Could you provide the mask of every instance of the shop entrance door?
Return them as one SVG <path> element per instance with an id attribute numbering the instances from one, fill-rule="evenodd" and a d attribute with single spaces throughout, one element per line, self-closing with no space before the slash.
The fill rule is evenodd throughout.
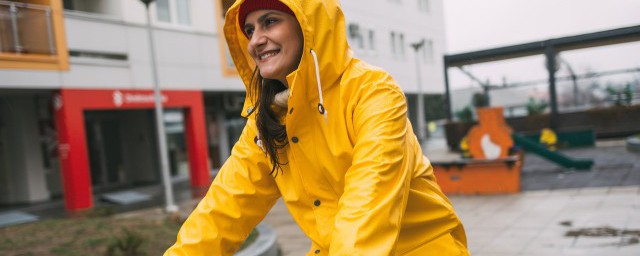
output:
<path id="1" fill-rule="evenodd" d="M 126 185 L 124 174 L 122 154 L 122 141 L 117 113 L 113 111 L 88 111 L 85 116 L 85 125 L 87 137 L 89 158 L 90 162 L 91 180 L 95 191 L 101 191 L 115 189 Z"/>

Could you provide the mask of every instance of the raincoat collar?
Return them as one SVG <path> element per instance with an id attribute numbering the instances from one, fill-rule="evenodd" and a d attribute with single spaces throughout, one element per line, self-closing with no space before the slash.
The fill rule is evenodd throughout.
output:
<path id="1" fill-rule="evenodd" d="M 289 102 L 294 101 L 318 101 L 321 96 L 316 85 L 322 84 L 321 90 L 325 91 L 334 85 L 345 70 L 352 59 L 352 52 L 347 43 L 345 20 L 342 10 L 337 0 L 280 0 L 293 11 L 301 27 L 304 40 L 303 51 L 300 63 L 297 69 L 287 76 L 290 92 Z M 225 18 L 224 33 L 230 53 L 237 70 L 245 85 L 246 89 L 250 91 L 250 84 L 255 64 L 247 51 L 248 40 L 238 25 L 239 6 L 246 0 L 238 0 L 228 10 Z M 250 98 L 248 93 L 242 114 L 250 113 L 255 100 Z M 317 57 L 317 69 L 315 64 L 312 49 Z M 317 81 L 316 74 L 318 68 L 320 81 Z"/>

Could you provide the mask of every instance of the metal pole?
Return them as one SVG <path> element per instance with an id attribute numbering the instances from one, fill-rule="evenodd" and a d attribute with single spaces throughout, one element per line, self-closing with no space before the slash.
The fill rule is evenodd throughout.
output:
<path id="1" fill-rule="evenodd" d="M 418 137 L 419 141 L 422 145 L 426 140 L 425 127 L 425 123 L 424 102 L 424 97 L 421 84 L 419 52 L 424 45 L 425 41 L 424 39 L 419 42 L 411 45 L 415 51 L 416 66 L 417 84 L 418 93 L 417 94 L 417 107 Z"/>
<path id="2" fill-rule="evenodd" d="M 46 16 L 47 30 L 48 34 L 50 51 L 50 55 L 55 55 L 56 53 L 53 36 L 52 21 L 51 9 L 49 8 L 48 8 L 45 10 Z"/>
<path id="3" fill-rule="evenodd" d="M 18 28 L 17 23 L 18 10 L 15 4 L 11 2 L 10 7 L 10 16 L 12 29 L 13 37 L 14 48 L 16 53 L 21 53 L 23 49 L 20 43 Z"/>
<path id="4" fill-rule="evenodd" d="M 451 106 L 449 77 L 448 70 L 449 66 L 445 56 L 444 66 L 444 70 L 445 88 L 445 108 L 446 116 L 448 121 L 452 121 Z"/>
<path id="5" fill-rule="evenodd" d="M 149 5 L 152 1 L 143 1 L 146 9 L 147 27 L 150 50 L 150 54 L 152 66 L 153 79 L 155 99 L 155 110 L 156 118 L 157 134 L 159 145 L 159 154 L 161 162 L 161 170 L 166 202 L 166 212 L 174 212 L 178 211 L 178 207 L 176 206 L 174 201 L 171 180 L 169 169 L 169 165 L 165 129 L 164 124 L 162 102 L 162 97 L 158 81 L 157 66 L 155 56 L 155 51 L 153 37 L 153 32 L 151 26 L 151 20 L 150 16 Z"/>
<path id="6" fill-rule="evenodd" d="M 547 46 L 545 51 L 546 61 L 546 65 L 548 72 L 549 91 L 551 112 L 550 119 L 550 128 L 556 130 L 558 123 L 558 111 L 557 102 L 556 81 L 555 74 L 557 70 L 557 63 L 556 59 L 557 53 L 552 46 Z"/>
<path id="7" fill-rule="evenodd" d="M 573 85 L 573 90 L 574 100 L 573 98 L 574 107 L 577 107 L 579 103 L 578 99 L 579 93 L 577 79 L 577 77 L 571 65 L 565 60 L 560 56 L 556 56 L 556 58 L 566 66 L 568 71 L 569 71 L 570 75 Z"/>

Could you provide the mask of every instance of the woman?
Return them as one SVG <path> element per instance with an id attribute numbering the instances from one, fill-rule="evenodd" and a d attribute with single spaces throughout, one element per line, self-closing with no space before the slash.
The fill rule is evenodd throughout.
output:
<path id="1" fill-rule="evenodd" d="M 265 216 L 278 198 L 282 197 L 292 216 L 313 243 L 307 255 L 468 255 L 464 230 L 450 203 L 436 183 L 430 163 L 424 156 L 407 118 L 407 108 L 404 94 L 390 75 L 353 57 L 346 40 L 344 16 L 336 0 L 238 0 L 227 12 L 224 33 L 239 74 L 247 87 L 248 94 L 243 111 L 248 121 L 230 156 L 213 182 L 207 194 L 181 228 L 176 244 L 164 255 L 232 255 L 249 233 Z"/>

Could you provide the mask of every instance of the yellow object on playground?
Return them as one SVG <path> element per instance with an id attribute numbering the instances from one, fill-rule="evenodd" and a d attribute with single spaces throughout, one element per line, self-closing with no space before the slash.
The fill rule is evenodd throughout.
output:
<path id="1" fill-rule="evenodd" d="M 468 139 L 466 136 L 462 138 L 460 142 L 460 149 L 462 153 L 463 158 L 470 158 L 471 156 L 471 155 L 469 151 L 469 146 Z"/>
<path id="2" fill-rule="evenodd" d="M 556 150 L 557 138 L 556 133 L 552 130 L 548 128 L 543 128 L 541 132 L 540 139 L 540 143 L 544 145 L 550 150 L 554 151 Z"/>

